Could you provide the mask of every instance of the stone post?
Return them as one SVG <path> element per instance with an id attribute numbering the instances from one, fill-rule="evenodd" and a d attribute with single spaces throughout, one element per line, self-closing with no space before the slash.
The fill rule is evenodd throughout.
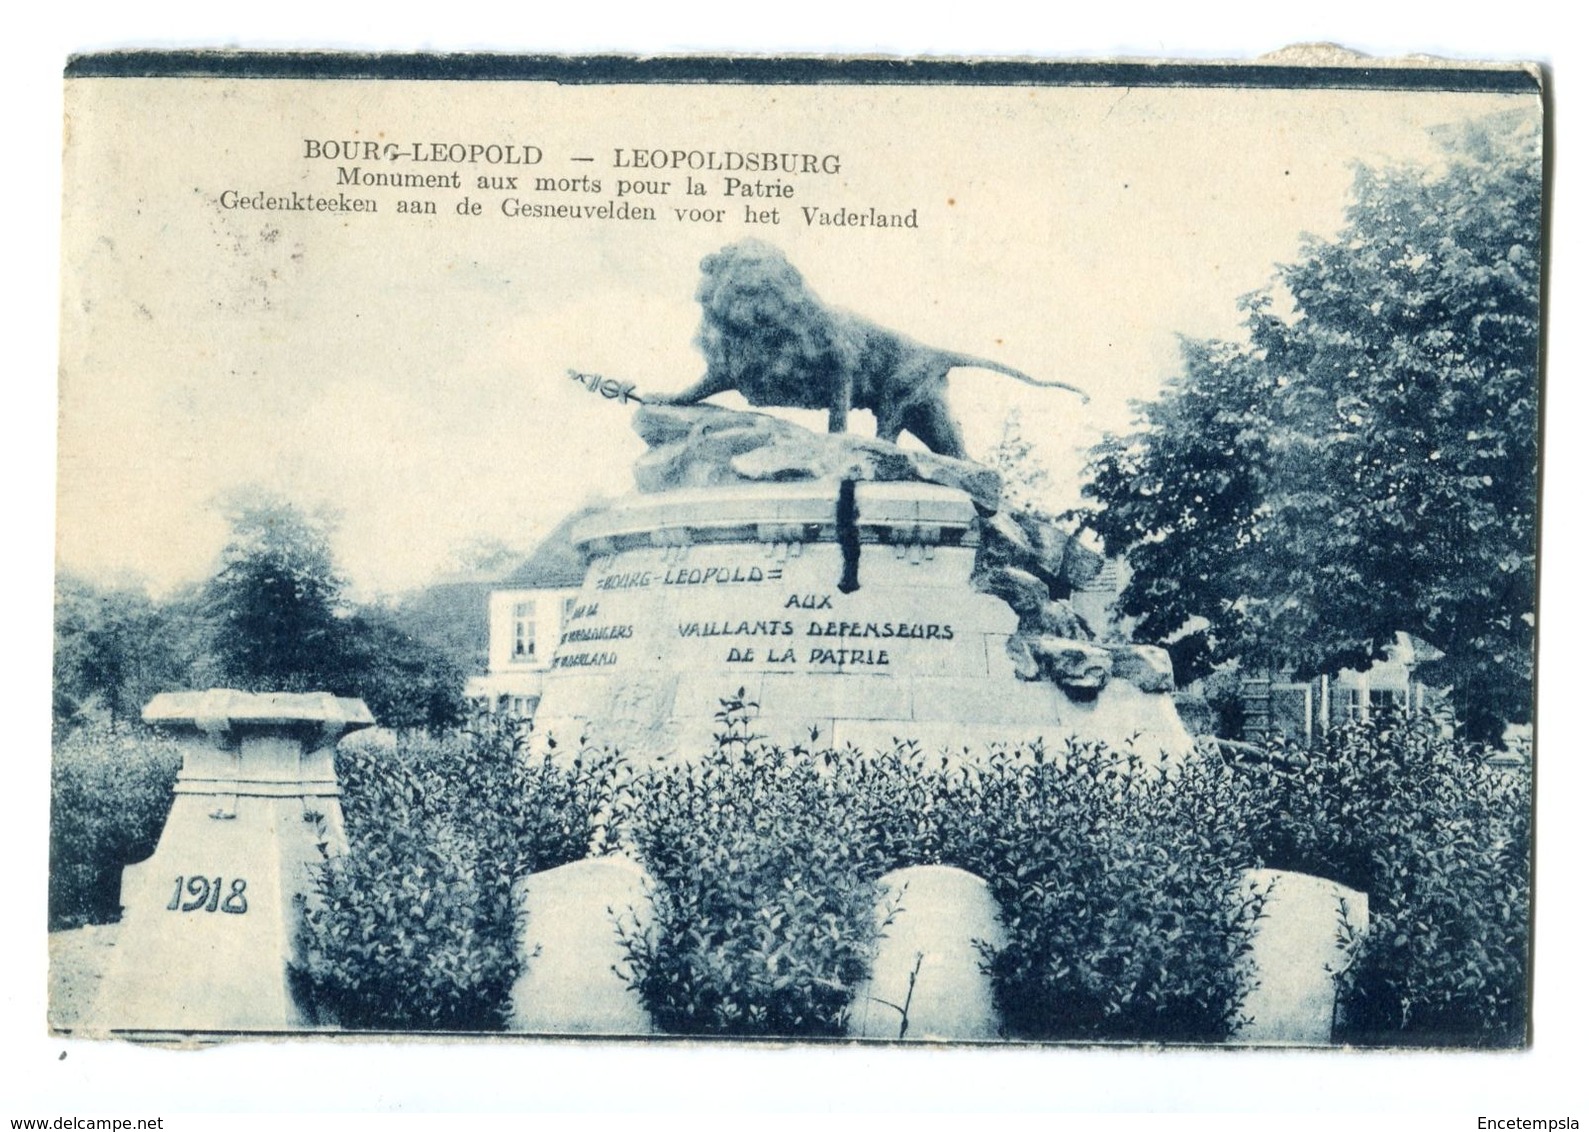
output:
<path id="1" fill-rule="evenodd" d="M 655 1032 L 637 992 L 628 985 L 629 964 L 616 929 L 622 922 L 641 932 L 653 922 L 648 877 L 643 867 L 625 856 L 609 856 L 578 861 L 525 877 L 514 888 L 520 913 L 522 971 L 511 992 L 509 1031 L 529 1033 L 636 1036 Z"/>
<path id="2" fill-rule="evenodd" d="M 1238 1043 L 1256 1044 L 1327 1045 L 1332 1042 L 1339 978 L 1353 958 L 1350 939 L 1362 937 L 1368 929 L 1369 912 L 1367 895 L 1326 879 L 1293 872 L 1256 868 L 1246 872 L 1236 898 L 1243 900 L 1260 893 L 1266 897 L 1252 942 L 1252 983 L 1238 1011 L 1242 1019 L 1231 1039 Z"/>
<path id="3" fill-rule="evenodd" d="M 869 979 L 855 990 L 848 1030 L 850 1037 L 910 1041 L 996 1041 L 1003 1033 L 979 943 L 1000 949 L 1008 942 L 996 903 L 983 880 L 964 870 L 947 866 L 915 866 L 891 872 L 879 880 L 886 894 L 875 909 L 881 935 Z"/>
<path id="4" fill-rule="evenodd" d="M 343 734 L 375 724 L 363 701 L 324 694 L 257 694 L 226 690 L 159 694 L 143 709 L 144 721 L 176 731 L 184 746 L 172 807 L 152 857 L 123 871 L 123 922 L 115 960 L 105 978 L 96 1020 L 109 1029 L 143 1031 L 273 1031 L 306 1027 L 307 1021 L 288 986 L 288 971 L 313 866 L 321 860 L 320 843 L 332 854 L 347 850 L 332 752 Z"/>

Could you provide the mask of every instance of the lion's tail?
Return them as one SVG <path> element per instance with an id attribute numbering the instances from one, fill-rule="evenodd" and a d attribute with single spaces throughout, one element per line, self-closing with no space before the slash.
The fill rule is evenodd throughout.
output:
<path id="1" fill-rule="evenodd" d="M 1086 402 L 1090 400 L 1090 396 L 1083 390 L 1066 382 L 1054 380 L 1039 380 L 1011 367 L 995 361 L 971 355 L 944 351 L 943 356 L 949 368 L 978 368 L 1001 373 L 1033 386 L 1045 388 L 1060 388 L 1076 393 Z"/>

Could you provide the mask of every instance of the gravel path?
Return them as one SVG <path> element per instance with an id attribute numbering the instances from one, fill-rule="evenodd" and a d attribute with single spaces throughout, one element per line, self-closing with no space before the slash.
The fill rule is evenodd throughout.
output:
<path id="1" fill-rule="evenodd" d="M 48 1022 L 53 1031 L 69 1031 L 92 1026 L 92 1015 L 102 978 L 111 959 L 121 925 L 107 924 L 51 933 L 49 937 L 49 993 Z"/>

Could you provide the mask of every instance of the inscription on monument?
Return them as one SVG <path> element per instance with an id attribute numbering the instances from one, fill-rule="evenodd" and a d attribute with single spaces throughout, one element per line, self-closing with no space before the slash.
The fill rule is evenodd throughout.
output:
<path id="1" fill-rule="evenodd" d="M 574 629 L 564 632 L 560 638 L 560 643 L 579 643 L 593 641 L 628 639 L 633 636 L 633 626 L 629 624 L 614 624 L 612 625 Z"/>
<path id="2" fill-rule="evenodd" d="M 891 662 L 888 650 L 812 649 L 807 662 L 811 665 L 831 665 L 836 666 L 855 665 L 888 666 Z M 757 658 L 755 648 L 730 648 L 725 659 L 727 663 L 754 663 Z M 796 663 L 798 659 L 794 649 L 786 649 L 779 651 L 769 650 L 765 658 L 769 664 L 785 664 Z"/>
<path id="3" fill-rule="evenodd" d="M 785 604 L 785 608 L 798 608 L 812 610 L 832 609 L 832 594 L 791 594 Z"/>
<path id="4" fill-rule="evenodd" d="M 864 638 L 894 638 L 951 641 L 954 637 L 952 625 L 942 624 L 880 622 L 831 622 L 809 622 L 807 636 L 830 636 Z"/>
<path id="5" fill-rule="evenodd" d="M 201 876 L 184 877 L 179 875 L 175 880 L 175 887 L 171 900 L 166 906 L 167 911 L 193 912 L 200 910 L 210 913 L 218 911 L 234 914 L 246 914 L 248 910 L 246 895 L 247 881 L 241 878 L 232 879 L 229 893 L 222 899 L 223 878 L 218 876 L 213 879 Z M 187 895 L 191 898 L 184 901 L 184 880 Z"/>
<path id="6" fill-rule="evenodd" d="M 812 649 L 808 661 L 810 665 L 826 665 L 843 666 L 847 665 L 874 666 L 886 666 L 890 664 L 890 655 L 888 650 L 835 649 Z"/>
<path id="7" fill-rule="evenodd" d="M 597 579 L 594 583 L 595 588 L 602 590 L 620 590 L 634 588 L 646 588 L 651 585 L 652 571 L 641 571 L 639 572 L 623 572 L 606 575 Z"/>
<path id="8" fill-rule="evenodd" d="M 783 567 L 764 567 L 756 565 L 716 565 L 697 567 L 671 567 L 662 572 L 659 581 L 655 570 L 623 571 L 602 575 L 593 582 L 594 588 L 606 591 L 649 588 L 653 583 L 671 586 L 691 586 L 757 584 L 783 580 Z M 590 616 L 595 613 L 597 607 L 593 604 L 588 607 Z M 580 610 L 576 610 L 570 620 L 579 618 Z"/>
<path id="9" fill-rule="evenodd" d="M 724 636 L 764 635 L 769 636 L 791 636 L 795 633 L 793 622 L 785 620 L 768 620 L 732 622 L 726 620 L 710 622 L 690 622 L 678 624 L 678 635 L 682 638 Z"/>
<path id="10" fill-rule="evenodd" d="M 738 642 L 721 654 L 724 663 L 825 668 L 840 667 L 887 667 L 898 662 L 898 649 L 849 647 L 850 643 L 868 640 L 952 643 L 957 638 L 953 624 L 904 621 L 791 620 L 746 610 L 741 616 L 675 622 L 677 639 L 810 637 L 815 638 L 841 638 L 845 647 L 815 647 L 805 650 L 776 644 L 761 650 Z M 690 568 L 674 566 L 660 573 L 661 585 L 710 587 L 781 580 L 783 569 L 754 566 L 711 566 Z M 806 591 L 788 593 L 782 604 L 783 610 L 819 611 L 835 609 L 835 593 Z M 602 627 L 585 627 L 564 633 L 563 642 L 622 639 L 631 636 L 629 625 Z M 613 588 L 638 588 L 650 585 L 656 574 L 644 570 L 606 574 L 595 583 Z M 597 614 L 595 603 L 576 608 L 570 621 Z"/>
<path id="11" fill-rule="evenodd" d="M 582 652 L 571 654 L 560 654 L 555 657 L 551 665 L 552 669 L 591 667 L 606 667 L 616 665 L 619 659 L 614 652 Z"/>
<path id="12" fill-rule="evenodd" d="M 662 584 L 669 585 L 749 584 L 781 580 L 783 572 L 781 567 L 764 568 L 757 566 L 712 566 L 691 568 L 671 568 L 666 571 Z"/>

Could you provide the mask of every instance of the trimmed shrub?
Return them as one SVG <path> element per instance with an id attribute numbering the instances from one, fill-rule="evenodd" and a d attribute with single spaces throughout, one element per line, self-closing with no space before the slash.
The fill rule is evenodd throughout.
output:
<path id="1" fill-rule="evenodd" d="M 1245 867 L 1275 867 L 1319 875 L 1369 892 L 1370 930 L 1350 944 L 1338 1037 L 1367 1044 L 1515 1045 L 1526 1029 L 1530 783 L 1526 768 L 1496 766 L 1423 720 L 1340 728 L 1320 750 L 1276 747 L 1273 760 L 1234 766 L 1200 755 L 1169 771 L 1094 744 L 926 759 L 909 743 L 879 754 L 764 745 L 751 731 L 755 707 L 740 696 L 723 702 L 716 748 L 696 763 L 658 767 L 631 781 L 618 759 L 589 756 L 567 768 L 525 760 L 517 732 L 494 720 L 445 741 L 406 737 L 393 754 L 348 747 L 339 753 L 352 855 L 326 864 L 308 917 L 303 974 L 326 1009 L 349 1027 L 486 1030 L 499 1026 L 519 963 L 512 881 L 624 839 L 653 876 L 655 916 L 644 930 L 631 917 L 617 925 L 635 990 L 666 1033 L 814 1038 L 843 1035 L 852 996 L 875 954 L 878 877 L 909 864 L 952 864 L 985 878 L 1000 908 L 1009 944 L 985 957 L 1010 1035 L 1040 1040 L 1206 1042 L 1228 1036 L 1251 977 L 1247 957 L 1262 898 L 1234 901 Z"/>
<path id="2" fill-rule="evenodd" d="M 657 1026 L 668 1033 L 744 1036 L 841 1037 L 854 989 L 867 975 L 875 942 L 874 909 L 882 867 L 874 830 L 856 811 L 855 757 L 819 757 L 803 749 L 761 745 L 748 729 L 756 705 L 744 702 L 741 694 L 723 702 L 716 748 L 699 763 L 659 768 L 636 780 L 627 819 L 638 854 L 654 881 L 652 922 L 643 930 L 631 920 L 620 931 L 634 984 Z"/>
<path id="3" fill-rule="evenodd" d="M 181 756 L 176 744 L 137 727 L 111 724 L 86 724 L 57 737 L 52 757 L 48 924 L 51 931 L 116 921 L 121 917 L 120 890 L 123 867 L 147 858 L 154 850 L 170 807 Z"/>
<path id="4" fill-rule="evenodd" d="M 602 837 L 598 823 L 612 810 L 622 782 L 619 761 L 611 756 L 586 756 L 565 767 L 526 756 L 521 729 L 499 717 L 481 717 L 470 729 L 439 739 L 410 734 L 400 737 L 394 751 L 347 743 L 337 751 L 349 854 L 328 858 L 316 874 L 314 895 L 306 911 L 298 975 L 318 1009 L 344 1027 L 367 1029 L 482 1031 L 502 1029 L 519 964 L 513 883 L 525 875 L 583 858 Z"/>
<path id="5" fill-rule="evenodd" d="M 1218 1041 L 1229 1035 L 1250 974 L 1245 961 L 1261 900 L 1234 903 L 1242 869 L 1250 863 L 1237 815 L 1244 805 L 1243 786 L 1218 759 L 1193 759 L 1171 772 L 1146 766 L 1136 755 L 1096 745 L 1069 744 L 1055 755 L 1037 747 L 993 755 L 985 764 L 960 775 L 945 807 L 958 827 L 945 841 L 948 861 L 985 878 L 1001 909 L 1009 944 L 986 953 L 996 1000 L 1011 1036 L 1044 1040 Z"/>
<path id="6" fill-rule="evenodd" d="M 1493 766 L 1485 749 L 1447 737 L 1432 718 L 1395 719 L 1339 727 L 1316 749 L 1279 748 L 1277 761 L 1243 771 L 1263 785 L 1250 818 L 1255 849 L 1264 864 L 1322 875 L 1368 892 L 1370 921 L 1345 978 L 1338 1038 L 1366 1044 L 1516 1046 L 1526 1038 L 1530 901 L 1531 779 L 1527 766 Z"/>
<path id="7" fill-rule="evenodd" d="M 953 864 L 985 878 L 1001 907 L 1010 945 L 987 955 L 997 998 L 1012 1034 L 1051 1039 L 1219 1040 L 1229 1032 L 1246 973 L 1242 962 L 1259 905 L 1232 906 L 1240 872 L 1251 860 L 1228 812 L 1240 804 L 1241 782 L 1217 759 L 1185 767 L 1173 779 L 1099 747 L 1069 747 L 1057 761 L 1039 749 L 928 762 L 909 743 L 875 756 L 762 745 L 748 732 L 755 705 L 724 700 L 717 748 L 699 764 L 668 767 L 637 780 L 628 819 L 642 859 L 655 880 L 655 919 L 647 931 L 630 922 L 623 933 L 637 989 L 662 1030 L 690 1034 L 833 1036 L 842 1035 L 853 989 L 866 976 L 876 943 L 877 879 L 888 870 L 915 864 Z"/>

